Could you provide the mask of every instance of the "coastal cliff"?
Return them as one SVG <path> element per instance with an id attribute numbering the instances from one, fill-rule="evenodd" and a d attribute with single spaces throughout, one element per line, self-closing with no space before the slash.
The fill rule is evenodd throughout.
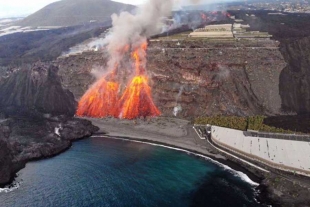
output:
<path id="1" fill-rule="evenodd" d="M 58 67 L 49 64 L 37 63 L 28 68 L 16 69 L 9 74 L 0 81 L 0 93 L 1 99 L 0 104 L 1 108 L 0 127 L 0 186 L 10 183 L 14 177 L 15 173 L 25 166 L 26 162 L 56 155 L 71 147 L 71 141 L 90 136 L 99 129 L 92 125 L 90 121 L 78 119 L 72 117 L 75 112 L 76 102 L 71 92 L 62 88 L 61 83 L 61 78 L 57 75 Z"/>
<path id="2" fill-rule="evenodd" d="M 294 40 L 289 40 L 281 42 L 281 52 L 284 56 L 285 60 L 288 64 L 281 73 L 280 78 L 280 93 L 282 101 L 282 105 L 283 109 L 301 114 L 310 112 L 310 95 L 309 91 L 310 85 L 310 69 L 309 71 L 310 63 L 310 46 L 310 37 L 304 37 Z"/>
<path id="3" fill-rule="evenodd" d="M 1 148 L 0 153 L 0 186 L 10 183 L 14 177 L 15 173 L 25 166 L 26 162 L 39 159 L 50 157 L 58 154 L 69 148 L 71 145 L 72 141 L 93 135 L 91 134 L 98 130 L 98 128 L 92 125 L 90 121 L 79 119 L 64 117 L 52 117 L 48 119 L 33 119 L 18 117 L 1 120 L 0 131 L 0 144 Z"/>
<path id="4" fill-rule="evenodd" d="M 0 106 L 2 111 L 10 114 L 37 113 L 47 113 L 55 115 L 65 114 L 69 116 L 74 116 L 75 110 L 77 104 L 71 92 L 67 90 L 63 90 L 61 84 L 61 79 L 57 74 L 58 68 L 52 65 L 48 65 L 40 63 L 37 63 L 29 67 L 18 68 L 18 69 L 7 77 L 2 79 L 0 83 L 0 97 L 1 95 Z"/>
<path id="5" fill-rule="evenodd" d="M 13 161 L 13 155 L 9 145 L 8 140 L 10 133 L 10 128 L 8 127 L 6 122 L 2 121 L 0 124 L 0 170 L 0 183 L 5 183 L 9 182 L 10 179 L 14 170 L 13 169 L 13 164 L 12 159 Z"/>

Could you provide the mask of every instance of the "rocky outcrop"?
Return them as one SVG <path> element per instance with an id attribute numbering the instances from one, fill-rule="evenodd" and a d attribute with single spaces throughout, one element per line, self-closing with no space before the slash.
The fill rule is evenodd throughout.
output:
<path id="1" fill-rule="evenodd" d="M 310 112 L 310 90 L 309 92 L 310 84 L 310 37 L 305 37 L 300 39 L 283 41 L 281 44 L 281 51 L 285 59 L 288 64 L 281 73 L 280 80 L 280 93 L 282 100 L 282 105 L 283 109 L 289 112 L 295 112 L 300 114 Z"/>
<path id="2" fill-rule="evenodd" d="M 18 162 L 52 156 L 61 152 L 68 148 L 71 144 L 71 141 L 92 135 L 98 128 L 92 125 L 90 121 L 79 119 L 70 118 L 62 117 L 52 117 L 54 118 L 45 119 L 37 120 L 39 119 L 32 120 L 21 118 L 14 118 L 11 125 L 12 133 L 9 139 L 12 149 L 14 156 L 14 161 Z"/>
<path id="3" fill-rule="evenodd" d="M 57 115 L 64 114 L 70 116 L 74 115 L 77 104 L 72 93 L 70 91 L 62 89 L 61 79 L 57 74 L 58 68 L 53 65 L 48 65 L 40 63 L 37 63 L 29 67 L 22 68 L 8 77 L 0 81 L 0 98 L 1 96 L 0 104 L 1 110 L 9 114 L 15 114 L 19 115 L 24 114 L 48 114 Z"/>
<path id="4" fill-rule="evenodd" d="M 261 183 L 261 188 L 267 191 L 262 193 L 267 193 L 267 197 L 274 202 L 272 206 L 290 207 L 295 206 L 306 207 L 310 205 L 308 178 L 304 177 L 297 176 L 286 178 L 284 176 L 280 176 L 276 174 L 270 173 L 265 178 Z"/>
<path id="5" fill-rule="evenodd" d="M 72 118 L 76 109 L 76 102 L 72 93 L 68 90 L 63 89 L 61 83 L 61 79 L 57 74 L 58 68 L 50 64 L 37 63 L 29 67 L 18 69 L 14 68 L 8 76 L 0 80 L 0 111 L 5 114 L 0 113 L 0 186 L 7 184 L 11 181 L 15 173 L 23 167 L 27 161 L 39 159 L 57 155 L 70 147 L 73 140 L 84 138 L 92 135 L 98 128 L 92 125 L 90 121 L 80 119 Z"/>
<path id="6" fill-rule="evenodd" d="M 64 116 L 53 117 L 40 119 L 20 118 L 12 118 L 7 120 L 3 120 L 0 124 L 0 186 L 4 185 L 10 182 L 17 171 L 24 167 L 25 163 L 31 160 L 35 160 L 54 156 L 62 152 L 71 146 L 72 141 L 90 136 L 99 129 L 91 124 L 91 122 L 86 120 L 73 118 L 68 118 Z M 1 125 L 2 122 L 7 124 Z"/>

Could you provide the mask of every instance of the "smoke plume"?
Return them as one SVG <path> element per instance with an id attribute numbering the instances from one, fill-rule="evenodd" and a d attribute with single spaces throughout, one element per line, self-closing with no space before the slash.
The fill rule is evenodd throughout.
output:
<path id="1" fill-rule="evenodd" d="M 145 72 L 146 60 L 147 38 L 161 31 L 162 23 L 163 18 L 168 16 L 171 12 L 173 7 L 173 0 L 150 0 L 138 8 L 135 14 L 124 12 L 112 15 L 112 27 L 111 32 L 106 39 L 107 43 L 106 48 L 108 55 L 108 69 L 107 73 L 92 85 L 79 101 L 78 108 L 76 114 L 79 116 L 104 117 L 110 116 L 128 119 L 134 119 L 140 117 L 155 116 L 159 116 L 160 112 L 152 100 L 151 88 L 148 84 L 148 77 Z M 133 76 L 124 88 L 125 79 L 128 68 Z"/>
<path id="2" fill-rule="evenodd" d="M 170 15 L 173 7 L 173 0 L 149 0 L 143 5 L 138 8 L 135 14 L 132 14 L 128 12 L 123 12 L 119 15 L 115 14 L 112 15 L 112 30 L 110 34 L 107 38 L 108 43 L 107 48 L 110 58 L 108 64 L 108 68 L 112 69 L 121 62 L 124 55 L 124 49 L 126 50 L 127 47 L 134 49 L 147 40 L 145 39 L 160 32 L 162 28 L 161 22 L 162 18 Z"/>
<path id="3" fill-rule="evenodd" d="M 182 110 L 182 108 L 180 104 L 178 104 L 178 102 L 183 92 L 184 88 L 184 86 L 181 86 L 177 95 L 176 96 L 176 105 L 173 110 L 173 112 L 172 112 L 174 116 L 177 116 L 179 112 L 183 111 Z"/>

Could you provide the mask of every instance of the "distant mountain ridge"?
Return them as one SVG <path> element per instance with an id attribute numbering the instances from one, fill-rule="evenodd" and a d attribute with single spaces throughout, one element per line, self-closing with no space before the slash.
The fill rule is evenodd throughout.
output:
<path id="1" fill-rule="evenodd" d="M 132 11 L 135 7 L 135 6 L 112 1 L 108 0 L 62 0 L 48 5 L 40 10 L 29 16 L 17 23 L 17 25 L 24 26 L 67 26 L 80 25 L 85 24 L 91 22 L 102 22 L 109 21 L 112 14 L 114 13 L 118 13 L 122 11 Z"/>

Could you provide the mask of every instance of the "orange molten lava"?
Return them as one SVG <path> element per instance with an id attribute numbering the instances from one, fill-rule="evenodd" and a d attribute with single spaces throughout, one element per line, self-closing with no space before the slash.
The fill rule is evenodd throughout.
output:
<path id="1" fill-rule="evenodd" d="M 120 107 L 121 109 L 120 114 L 121 118 L 130 119 L 138 118 L 139 117 L 144 116 L 142 117 L 151 116 L 159 116 L 160 112 L 155 105 L 151 97 L 151 89 L 148 84 L 148 81 L 146 76 L 141 75 L 139 76 L 135 76 L 125 91 L 123 95 L 120 100 Z"/>
<path id="2" fill-rule="evenodd" d="M 207 18 L 206 14 L 202 13 L 201 12 L 201 17 L 205 22 L 207 19 Z"/>
<path id="3" fill-rule="evenodd" d="M 131 56 L 135 62 L 135 76 L 126 88 L 120 100 L 118 99 L 119 85 L 117 82 L 113 81 L 116 75 L 116 70 L 96 82 L 83 96 L 79 102 L 76 114 L 79 116 L 102 117 L 113 116 L 128 119 L 150 116 L 156 116 L 160 115 L 160 112 L 155 105 L 152 99 L 150 86 L 148 84 L 148 79 L 145 73 L 141 58 L 145 59 L 147 44 L 146 42 L 135 49 Z"/>
<path id="4" fill-rule="evenodd" d="M 131 81 L 124 92 L 120 100 L 120 118 L 131 119 L 137 118 L 143 116 L 143 117 L 150 116 L 159 116 L 160 112 L 155 105 L 152 99 L 150 86 L 148 84 L 148 79 L 146 75 L 144 75 L 144 69 L 141 63 L 141 55 L 145 56 L 145 52 L 147 48 L 147 43 L 145 42 L 138 48 L 132 53 L 132 57 L 135 61 L 135 77 Z"/>
<path id="5" fill-rule="evenodd" d="M 106 77 L 104 77 L 99 80 L 93 85 L 88 90 L 82 97 L 78 105 L 78 109 L 76 113 L 79 116 L 87 116 L 100 118 L 110 116 L 118 117 L 118 110 L 117 106 L 118 100 L 118 95 L 119 84 L 115 82 L 106 80 Z"/>

